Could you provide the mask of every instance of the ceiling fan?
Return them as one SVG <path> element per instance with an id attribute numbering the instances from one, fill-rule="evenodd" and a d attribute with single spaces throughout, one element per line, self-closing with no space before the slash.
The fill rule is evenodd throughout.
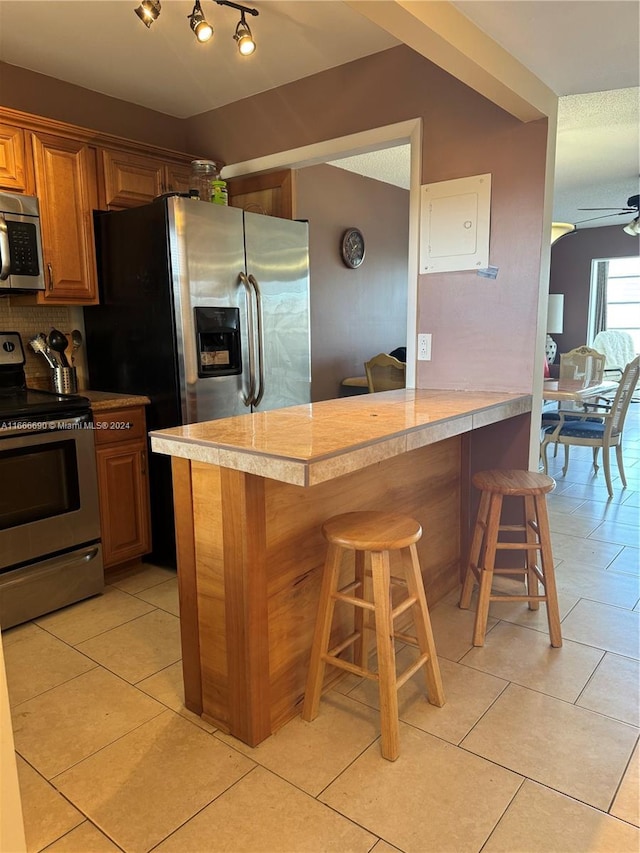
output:
<path id="1" fill-rule="evenodd" d="M 573 224 L 579 224 L 604 218 L 629 214 L 633 213 L 637 216 L 623 230 L 631 235 L 640 234 L 640 195 L 635 195 L 627 198 L 627 207 L 613 208 L 609 207 L 603 208 L 580 208 L 581 211 L 615 211 L 611 213 L 604 213 L 600 216 L 590 218 L 579 221 Z"/>

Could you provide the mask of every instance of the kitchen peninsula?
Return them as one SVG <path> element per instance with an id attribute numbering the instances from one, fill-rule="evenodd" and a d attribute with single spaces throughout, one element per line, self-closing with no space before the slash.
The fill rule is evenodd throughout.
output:
<path id="1" fill-rule="evenodd" d="M 186 707 L 253 747 L 298 713 L 303 696 L 326 545 L 320 531 L 323 521 L 334 514 L 359 509 L 392 509 L 418 518 L 425 531 L 418 547 L 428 600 L 431 606 L 457 586 L 469 526 L 470 476 L 475 467 L 526 465 L 526 438 L 529 432 L 531 396 L 512 393 L 406 389 L 340 399 L 195 424 L 151 433 L 152 451 L 172 456 L 185 694 Z"/>

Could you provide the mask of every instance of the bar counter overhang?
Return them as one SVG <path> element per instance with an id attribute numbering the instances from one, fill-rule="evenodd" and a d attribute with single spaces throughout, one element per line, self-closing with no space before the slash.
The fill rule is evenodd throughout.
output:
<path id="1" fill-rule="evenodd" d="M 333 514 L 362 509 L 384 509 L 410 514 L 423 524 L 423 537 L 417 545 L 430 608 L 458 585 L 473 507 L 470 479 L 474 471 L 486 467 L 527 467 L 532 397 L 528 394 L 477 391 L 401 390 L 333 400 L 151 432 L 152 451 L 171 456 L 176 526 L 185 702 L 190 711 L 254 747 L 298 713 L 302 702 L 326 545 L 319 528 Z M 337 632 L 351 630 L 338 620 Z"/>

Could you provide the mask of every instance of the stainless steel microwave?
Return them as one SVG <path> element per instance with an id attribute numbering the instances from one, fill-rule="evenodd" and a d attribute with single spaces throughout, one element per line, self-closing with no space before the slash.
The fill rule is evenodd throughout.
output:
<path id="1" fill-rule="evenodd" d="M 36 291 L 45 289 L 45 280 L 43 268 L 42 247 L 38 198 L 7 192 L 0 192 L 0 291 Z"/>

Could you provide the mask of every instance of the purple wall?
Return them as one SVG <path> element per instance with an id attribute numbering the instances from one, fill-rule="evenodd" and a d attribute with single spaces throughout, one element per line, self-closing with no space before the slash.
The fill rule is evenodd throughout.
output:
<path id="1" fill-rule="evenodd" d="M 547 121 L 521 122 L 404 45 L 326 71 L 188 119 L 189 147 L 200 150 L 213 142 L 224 163 L 239 162 L 410 119 L 423 118 L 421 181 L 428 183 L 487 173 L 492 174 L 491 230 L 489 263 L 500 268 L 496 281 L 480 278 L 473 270 L 420 276 L 417 311 L 420 331 L 433 333 L 432 361 L 418 363 L 417 386 L 421 388 L 470 388 L 530 392 L 533 385 L 541 256 Z"/>
<path id="2" fill-rule="evenodd" d="M 640 237 L 634 237 L 624 233 L 622 223 L 603 227 L 580 229 L 560 239 L 551 249 L 550 282 L 549 293 L 564 293 L 564 320 L 563 333 L 552 336 L 558 345 L 557 363 L 561 353 L 586 344 L 590 289 L 592 260 L 619 257 L 637 256 L 640 250 Z"/>
<path id="3" fill-rule="evenodd" d="M 187 152 L 186 120 L 172 117 L 150 109 L 93 91 L 0 61 L 0 102 L 2 106 L 69 123 L 79 126 L 179 151 Z"/>
<path id="4" fill-rule="evenodd" d="M 298 170 L 296 177 L 296 217 L 309 220 L 310 246 L 310 286 L 312 373 L 312 400 L 340 397 L 340 383 L 346 376 L 364 375 L 364 362 L 379 352 L 388 352 L 406 343 L 409 218 L 409 192 L 403 189 L 328 165 L 317 165 Z M 342 261 L 339 250 L 343 232 L 351 226 L 360 228 L 365 239 L 365 260 L 359 269 L 348 269 Z"/>

